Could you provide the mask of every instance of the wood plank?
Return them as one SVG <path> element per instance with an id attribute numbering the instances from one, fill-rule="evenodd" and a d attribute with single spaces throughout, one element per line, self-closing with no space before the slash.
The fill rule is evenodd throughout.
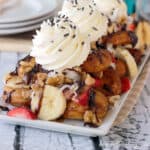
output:
<path id="1" fill-rule="evenodd" d="M 13 150 L 14 148 L 14 141 L 16 134 L 15 129 L 14 131 L 14 126 L 12 126 L 3 122 L 1 122 L 0 125 L 0 142 L 1 140 L 0 144 L 1 148 L 0 149 L 3 150 Z M 11 54 L 7 52 L 2 52 L 4 53 L 0 53 L 0 66 L 1 70 L 0 77 L 0 87 L 4 87 L 3 86 L 2 80 L 5 74 L 9 72 L 11 71 L 9 70 L 13 70 L 16 64 L 17 60 L 17 53 L 13 53 Z M 2 88 L 0 88 L 0 95 L 2 92 Z"/>
<path id="2" fill-rule="evenodd" d="M 56 150 L 80 150 L 86 147 L 86 150 L 94 150 L 93 144 L 90 138 L 81 136 L 77 136 L 68 134 L 61 133 L 48 131 L 43 130 L 39 130 L 30 128 L 25 128 L 24 138 L 23 141 L 23 149 L 28 150 L 28 149 L 37 150 L 47 150 L 51 149 Z M 42 140 L 42 145 L 41 142 L 41 138 Z"/>
<path id="3" fill-rule="evenodd" d="M 0 125 L 0 150 L 14 150 L 14 139 L 15 137 L 14 126 L 12 126 L 8 124 L 1 122 Z"/>
<path id="4" fill-rule="evenodd" d="M 69 139 L 67 134 L 60 133 L 56 132 L 51 132 L 43 130 L 39 130 L 30 128 L 27 128 L 25 129 L 23 149 L 28 150 L 28 149 L 37 150 L 47 150 L 51 149 L 56 150 L 63 150 L 67 149 L 72 150 L 72 146 Z"/>
<path id="5" fill-rule="evenodd" d="M 0 86 L 1 87 L 2 87 L 3 87 L 3 83 L 1 82 L 3 79 L 5 74 L 9 73 L 12 69 L 13 71 L 15 67 L 18 59 L 18 57 L 17 53 L 2 52 L 1 54 L 0 52 L 0 69 L 1 67 L 0 74 Z M 1 95 L 2 90 L 3 89 L 0 88 L 0 93 Z"/>
<path id="6" fill-rule="evenodd" d="M 124 123 L 111 129 L 111 131 L 108 136 L 107 136 L 100 138 L 100 144 L 104 146 L 102 147 L 105 149 L 117 150 L 122 149 L 130 149 L 131 147 L 135 147 L 135 149 L 141 149 L 141 145 L 143 150 L 148 150 L 148 148 L 150 148 L 150 124 L 150 96 L 144 89 L 141 95 L 138 103 L 135 107 L 132 112 L 129 116 Z M 146 83 L 146 85 L 148 88 L 149 91 L 150 89 L 150 76 Z"/>
<path id="7" fill-rule="evenodd" d="M 15 133 L 14 142 L 13 141 L 13 146 L 15 150 L 23 150 L 24 135 L 25 127 L 22 127 L 18 125 L 16 125 L 14 129 Z"/>
<path id="8" fill-rule="evenodd" d="M 75 135 L 69 134 L 71 136 L 69 137 L 72 141 L 72 144 L 75 150 L 84 150 L 86 147 L 86 150 L 94 150 L 93 141 L 88 137 Z"/>

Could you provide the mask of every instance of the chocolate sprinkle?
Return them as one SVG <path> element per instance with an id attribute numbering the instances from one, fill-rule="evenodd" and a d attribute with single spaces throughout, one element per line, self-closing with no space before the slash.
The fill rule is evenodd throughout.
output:
<path id="1" fill-rule="evenodd" d="M 78 2 L 79 1 L 75 0 L 75 4 L 78 4 Z"/>
<path id="2" fill-rule="evenodd" d="M 62 52 L 62 49 L 57 50 L 60 52 Z"/>
<path id="3" fill-rule="evenodd" d="M 72 37 L 73 38 L 75 38 L 76 37 L 75 33 Z"/>
<path id="4" fill-rule="evenodd" d="M 89 93 L 89 107 L 91 108 L 95 107 L 95 101 L 94 103 L 95 99 L 95 92 L 92 88 Z"/>
<path id="5" fill-rule="evenodd" d="M 82 41 L 81 45 L 84 45 L 85 43 L 86 42 Z"/>
<path id="6" fill-rule="evenodd" d="M 67 29 L 63 26 L 61 26 L 61 29 Z"/>
<path id="7" fill-rule="evenodd" d="M 69 36 L 69 33 L 65 33 L 67 34 L 64 34 L 64 38 L 65 37 Z"/>
<path id="8" fill-rule="evenodd" d="M 95 27 L 92 27 L 93 30 L 97 31 L 99 30 Z"/>
<path id="9" fill-rule="evenodd" d="M 15 92 L 13 89 L 12 91 L 8 93 L 4 91 L 4 95 L 6 95 L 5 103 L 6 101 L 6 103 L 10 103 L 11 101 L 11 97 L 13 92 Z"/>
<path id="10" fill-rule="evenodd" d="M 0 109 L 3 111 L 9 111 L 9 108 L 4 106 L 0 106 Z"/>

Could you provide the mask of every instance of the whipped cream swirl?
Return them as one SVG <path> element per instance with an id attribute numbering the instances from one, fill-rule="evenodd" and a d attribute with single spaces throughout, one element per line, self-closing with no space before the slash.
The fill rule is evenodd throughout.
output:
<path id="1" fill-rule="evenodd" d="M 58 13 L 63 14 L 64 14 L 70 18 L 79 28 L 81 33 L 85 36 L 90 38 L 90 41 L 95 41 L 99 38 L 107 33 L 108 22 L 107 18 L 98 11 L 93 0 L 66 0 L 64 3 L 63 7 L 61 12 Z"/>
<path id="2" fill-rule="evenodd" d="M 113 22 L 119 22 L 125 19 L 126 17 L 127 19 L 127 9 L 126 5 L 123 0 L 94 0 L 99 11 L 109 17 L 109 19 Z"/>
<path id="3" fill-rule="evenodd" d="M 54 70 L 59 72 L 67 68 L 70 68 L 81 65 L 86 59 L 88 56 L 90 52 L 90 43 L 87 39 L 83 38 L 82 34 L 80 33 L 78 29 L 72 21 L 68 20 L 68 18 L 64 16 L 58 16 L 49 21 L 45 22 L 41 25 L 41 29 L 38 31 L 33 40 L 33 45 L 32 50 L 30 54 L 31 56 L 35 57 L 37 63 L 42 65 L 43 68 L 47 70 Z"/>

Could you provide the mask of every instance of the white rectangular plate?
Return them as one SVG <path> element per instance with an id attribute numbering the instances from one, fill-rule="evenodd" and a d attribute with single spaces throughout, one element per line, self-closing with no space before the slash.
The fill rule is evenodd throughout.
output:
<path id="1" fill-rule="evenodd" d="M 60 132 L 71 133 L 80 135 L 91 136 L 102 136 L 107 134 L 112 126 L 119 112 L 123 106 L 131 90 L 128 92 L 121 96 L 121 98 L 117 103 L 108 113 L 101 126 L 97 128 L 85 127 L 83 126 L 83 122 L 72 120 L 68 120 L 64 122 L 61 123 L 57 122 L 37 120 L 28 120 L 17 118 L 15 118 L 9 117 L 4 114 L 0 114 L 0 120 L 2 120 L 8 123 L 12 124 L 21 125 L 29 127 L 38 128 L 48 130 L 58 131 Z M 132 88 L 141 72 L 144 67 L 144 66 L 150 55 L 150 50 L 147 50 L 140 66 L 139 65 L 139 70 L 137 75 L 136 78 L 132 81 L 131 88 L 132 90 Z"/>

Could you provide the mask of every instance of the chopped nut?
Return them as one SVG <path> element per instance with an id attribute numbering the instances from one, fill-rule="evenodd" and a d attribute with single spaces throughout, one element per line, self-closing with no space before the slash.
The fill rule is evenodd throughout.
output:
<path id="1" fill-rule="evenodd" d="M 96 113 L 92 112 L 94 111 L 89 110 L 85 111 L 84 116 L 84 118 L 83 116 L 85 124 L 90 124 L 95 126 L 99 126 L 100 125 L 102 121 L 98 118 L 97 119 Z"/>
<path id="2" fill-rule="evenodd" d="M 109 103 L 114 106 L 119 99 L 120 99 L 120 95 L 117 95 L 109 97 Z"/>
<path id="3" fill-rule="evenodd" d="M 43 88 L 38 84 L 32 84 L 31 87 L 33 91 L 39 91 Z"/>
<path id="4" fill-rule="evenodd" d="M 21 77 L 20 77 L 16 75 L 13 75 L 10 74 L 6 75 L 6 76 L 4 80 L 5 80 L 5 85 L 12 88 L 29 88 L 29 86 L 25 84 Z"/>
<path id="5" fill-rule="evenodd" d="M 85 84 L 89 86 L 94 85 L 95 81 L 94 77 L 93 79 L 88 73 L 85 80 Z"/>
<path id="6" fill-rule="evenodd" d="M 76 66 L 76 67 L 73 68 L 74 70 L 80 73 L 82 73 L 82 71 L 81 67 Z"/>
<path id="7" fill-rule="evenodd" d="M 22 66 L 27 67 L 33 67 L 35 64 L 35 59 L 33 58 L 29 61 L 20 61 L 20 63 L 18 63 Z"/>
<path id="8" fill-rule="evenodd" d="M 18 71 L 18 75 L 23 78 L 25 74 L 32 70 L 35 65 L 35 59 L 33 58 L 31 59 L 29 60 L 31 61 L 20 61 L 19 66 L 17 70 Z"/>
<path id="9" fill-rule="evenodd" d="M 69 84 L 73 83 L 73 80 L 65 77 L 64 82 L 64 83 Z"/>
<path id="10" fill-rule="evenodd" d="M 91 49 L 93 50 L 97 50 L 96 42 L 92 42 L 91 45 Z"/>
<path id="11" fill-rule="evenodd" d="M 37 80 L 42 80 L 43 81 L 47 78 L 47 74 L 45 73 L 37 73 Z"/>
<path id="12" fill-rule="evenodd" d="M 115 26 L 113 23 L 112 25 L 108 27 L 108 33 L 113 33 Z"/>
<path id="13" fill-rule="evenodd" d="M 29 106 L 30 104 L 30 100 L 31 90 L 26 88 L 22 88 L 16 89 L 18 88 L 14 89 L 6 86 L 5 85 L 3 95 L 2 97 L 5 102 L 9 103 L 14 106 Z"/>
<path id="14" fill-rule="evenodd" d="M 69 83 L 68 84 L 73 82 L 71 79 L 67 78 L 63 75 L 59 75 L 55 77 L 48 77 L 47 82 L 46 80 L 46 84 L 56 86 L 61 85 L 65 83 Z"/>
<path id="15" fill-rule="evenodd" d="M 49 77 L 46 82 L 46 84 L 55 86 L 60 85 L 64 83 L 64 76 L 58 76 L 54 77 Z"/>
<path id="16" fill-rule="evenodd" d="M 45 85 L 45 82 L 47 78 L 47 74 L 45 73 L 37 73 L 34 78 L 36 78 L 32 80 L 36 80 L 34 82 L 42 87 Z"/>

